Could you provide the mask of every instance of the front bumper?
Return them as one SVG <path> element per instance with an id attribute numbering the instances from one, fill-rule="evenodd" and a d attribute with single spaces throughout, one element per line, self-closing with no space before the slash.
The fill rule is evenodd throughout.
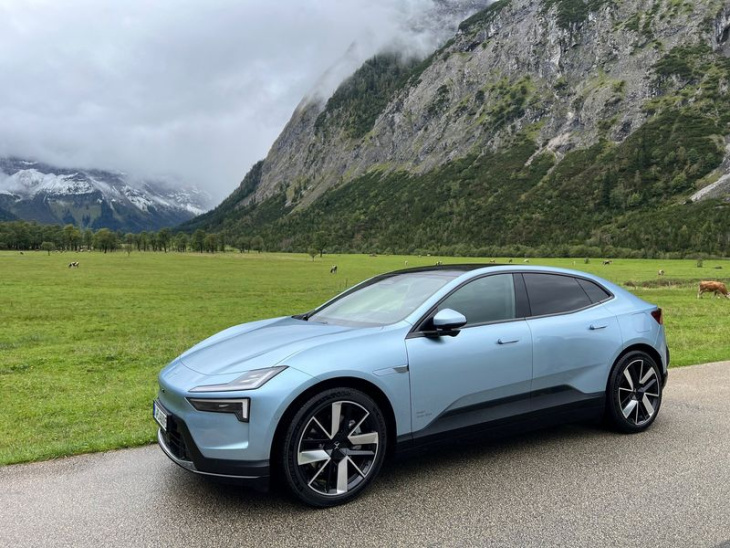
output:
<path id="1" fill-rule="evenodd" d="M 168 427 L 166 431 L 158 429 L 158 443 L 163 452 L 174 462 L 186 470 L 199 474 L 221 478 L 228 478 L 260 488 L 267 488 L 269 480 L 270 469 L 268 460 L 258 461 L 237 461 L 204 457 L 195 443 L 184 421 L 168 411 Z"/>

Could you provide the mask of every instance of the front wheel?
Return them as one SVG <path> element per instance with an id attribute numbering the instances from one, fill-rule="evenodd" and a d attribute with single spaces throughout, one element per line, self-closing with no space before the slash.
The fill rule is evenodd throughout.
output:
<path id="1" fill-rule="evenodd" d="M 656 418 L 662 401 L 661 373 L 657 364 L 648 354 L 638 351 L 629 353 L 620 359 L 614 368 L 610 377 L 607 393 L 607 420 L 610 426 L 621 432 L 630 433 L 640 432 L 646 430 Z"/>
<path id="2" fill-rule="evenodd" d="M 294 494 L 304 502 L 313 506 L 326 507 L 348 502 L 362 492 L 378 473 L 382 465 L 386 451 L 387 433 L 386 421 L 378 405 L 365 393 L 349 388 L 338 388 L 324 391 L 307 401 L 294 417 L 286 433 L 283 444 L 282 467 L 287 483 Z"/>

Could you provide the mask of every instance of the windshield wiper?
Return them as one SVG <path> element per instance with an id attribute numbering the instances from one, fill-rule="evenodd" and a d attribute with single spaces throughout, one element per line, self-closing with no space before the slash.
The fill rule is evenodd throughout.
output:
<path id="1" fill-rule="evenodd" d="M 306 313 L 295 315 L 291 318 L 296 319 L 304 321 L 308 321 L 309 318 L 313 315 L 315 311 L 313 310 Z"/>

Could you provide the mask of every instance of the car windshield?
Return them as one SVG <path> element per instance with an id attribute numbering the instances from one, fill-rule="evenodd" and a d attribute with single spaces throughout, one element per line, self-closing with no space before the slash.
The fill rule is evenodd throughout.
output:
<path id="1" fill-rule="evenodd" d="M 384 326 L 403 320 L 439 289 L 462 273 L 458 271 L 426 271 L 392 275 L 378 280 L 340 298 L 311 315 L 308 321 L 345 326 Z"/>

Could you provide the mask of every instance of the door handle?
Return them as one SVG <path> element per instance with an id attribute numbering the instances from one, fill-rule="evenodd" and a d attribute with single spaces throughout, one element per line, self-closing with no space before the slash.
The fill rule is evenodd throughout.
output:
<path id="1" fill-rule="evenodd" d="M 603 325 L 592 324 L 591 326 L 590 324 L 590 330 L 601 330 L 607 328 L 608 326 L 607 324 Z"/>
<path id="2" fill-rule="evenodd" d="M 499 339 L 498 339 L 497 343 L 501 345 L 513 344 L 519 342 L 520 339 L 509 340 Z"/>

